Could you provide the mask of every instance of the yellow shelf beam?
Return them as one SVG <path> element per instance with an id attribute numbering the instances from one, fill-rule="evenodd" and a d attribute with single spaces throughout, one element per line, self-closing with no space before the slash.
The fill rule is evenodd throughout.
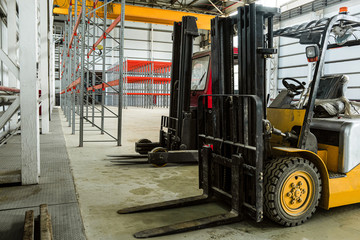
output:
<path id="1" fill-rule="evenodd" d="M 177 21 L 181 21 L 183 16 L 193 16 L 197 18 L 197 24 L 199 29 L 210 30 L 210 20 L 216 16 L 214 15 L 201 14 L 186 12 L 178 11 L 163 9 L 144 7 L 130 5 L 126 5 L 125 12 L 125 20 L 128 21 L 140 22 L 157 24 L 170 25 Z M 108 19 L 116 19 L 119 15 L 121 11 L 121 5 L 114 2 L 112 12 L 108 12 Z M 53 12 L 54 14 L 67 15 L 68 13 L 68 5 L 64 5 L 58 8 L 54 8 Z M 103 17 L 103 10 L 102 8 L 97 11 L 97 15 L 100 17 Z"/>

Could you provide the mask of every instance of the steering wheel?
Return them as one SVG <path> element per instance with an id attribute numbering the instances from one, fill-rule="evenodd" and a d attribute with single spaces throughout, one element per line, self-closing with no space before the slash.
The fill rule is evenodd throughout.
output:
<path id="1" fill-rule="evenodd" d="M 301 94 L 302 92 L 305 88 L 305 83 L 301 83 L 301 82 L 293 78 L 287 77 L 288 78 L 283 78 L 282 83 L 294 96 Z M 293 83 L 289 83 L 288 81 L 292 81 Z M 293 84 L 295 83 L 296 83 L 297 84 Z"/>

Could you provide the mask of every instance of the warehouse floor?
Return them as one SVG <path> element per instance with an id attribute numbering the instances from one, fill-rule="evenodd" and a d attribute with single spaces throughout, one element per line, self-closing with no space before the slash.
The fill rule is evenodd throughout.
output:
<path id="1" fill-rule="evenodd" d="M 132 234 L 138 231 L 202 217 L 213 215 L 227 212 L 224 208 L 215 204 L 210 204 L 184 208 L 151 212 L 122 215 L 116 214 L 117 210 L 122 208 L 201 194 L 197 184 L 197 166 L 181 166 L 173 165 L 162 168 L 157 168 L 147 165 L 121 165 L 110 162 L 106 155 L 115 154 L 134 153 L 134 142 L 141 138 L 148 138 L 152 140 L 157 140 L 160 123 L 160 116 L 168 113 L 168 109 L 151 109 L 130 108 L 123 111 L 123 147 L 116 147 L 114 143 L 101 143 L 85 142 L 83 148 L 78 148 L 79 134 L 71 135 L 71 130 L 62 114 L 61 119 L 71 165 L 73 172 L 81 213 L 85 228 L 85 232 L 89 240 L 134 239 Z M 238 223 L 168 236 L 160 237 L 152 239 L 282 239 L 304 240 L 309 239 L 359 239 L 360 231 L 360 204 L 336 208 L 329 211 L 319 209 L 310 221 L 299 227 L 285 228 L 275 224 L 266 219 L 261 223 L 256 223 L 249 219 Z M 99 131 L 85 131 L 85 140 L 108 139 L 105 135 L 100 135 Z M 116 122 L 113 118 L 106 123 L 109 131 L 116 135 Z M 87 124 L 85 130 L 95 129 Z"/>
<path id="2" fill-rule="evenodd" d="M 18 184 L 14 184 L 0 185 L 0 240 L 18 240 L 23 239 L 23 235 L 25 212 L 29 210 L 33 210 L 36 217 L 39 213 L 39 204 L 47 204 L 51 216 L 53 235 L 55 240 L 68 240 L 72 239 L 81 240 L 86 240 L 85 236 L 72 175 L 69 165 L 69 160 L 61 126 L 59 115 L 60 110 L 55 108 L 50 125 L 50 134 L 45 134 L 40 136 L 40 159 L 41 157 L 40 172 L 41 176 L 37 185 L 22 186 Z M 20 172 L 21 166 L 21 135 L 16 135 L 4 145 L 0 147 L 0 157 L 1 167 L 0 172 Z"/>

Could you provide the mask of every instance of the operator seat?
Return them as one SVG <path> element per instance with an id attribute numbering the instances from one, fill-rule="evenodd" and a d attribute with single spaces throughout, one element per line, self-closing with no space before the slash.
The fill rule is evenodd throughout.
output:
<path id="1" fill-rule="evenodd" d="M 331 117 L 336 116 L 339 114 L 344 113 L 345 109 L 345 103 L 344 99 L 345 97 L 345 93 L 347 89 L 347 85 L 349 78 L 345 75 L 328 75 L 321 77 L 317 94 L 314 111 L 315 117 Z"/>

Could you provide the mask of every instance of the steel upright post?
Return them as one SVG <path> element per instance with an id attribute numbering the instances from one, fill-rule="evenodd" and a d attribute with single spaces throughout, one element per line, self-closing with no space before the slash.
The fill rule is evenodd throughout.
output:
<path id="1" fill-rule="evenodd" d="M 83 113 L 84 115 L 84 109 L 83 105 L 84 101 L 83 102 L 84 94 L 84 77 L 85 57 L 85 33 L 86 15 L 85 17 L 86 9 L 86 0 L 82 0 L 82 15 L 81 36 L 81 70 L 80 91 L 80 121 L 79 142 L 79 147 L 83 147 L 83 137 L 84 131 L 83 127 L 84 123 L 84 118 Z"/>
<path id="2" fill-rule="evenodd" d="M 105 31 L 107 27 L 107 5 L 105 5 L 104 8 L 104 32 L 101 34 L 104 34 L 103 44 L 103 48 L 102 59 L 103 60 L 102 65 L 102 82 L 104 83 L 106 78 L 106 33 Z M 104 115 L 105 107 L 104 109 L 105 101 L 105 90 L 106 89 L 102 88 L 101 95 L 101 134 L 104 134 Z M 104 86 L 104 84 L 102 85 Z"/>
<path id="3" fill-rule="evenodd" d="M 121 0 L 121 19 L 120 24 L 121 22 L 120 33 L 120 38 L 119 59 L 119 96 L 118 101 L 119 99 L 118 110 L 118 125 L 117 146 L 121 146 L 122 123 L 122 108 L 123 88 L 123 83 L 124 77 L 123 79 L 124 71 L 124 63 L 123 59 L 124 53 L 124 37 L 125 17 L 125 0 Z"/>
<path id="4" fill-rule="evenodd" d="M 67 87 L 71 82 L 72 76 L 72 60 L 71 53 L 69 45 L 67 46 L 68 56 L 68 62 L 67 66 L 68 70 L 68 82 Z M 71 127 L 72 120 L 71 115 L 72 105 L 71 107 L 71 88 L 67 94 L 70 95 L 69 97 L 68 95 L 68 126 Z M 72 23 L 72 13 L 71 15 L 72 9 L 72 4 L 69 8 L 69 19 L 70 19 L 68 27 L 68 44 L 70 43 Z"/>
<path id="5" fill-rule="evenodd" d="M 74 63 L 71 67 L 73 68 L 74 66 L 72 77 L 70 84 L 75 81 L 76 77 L 78 60 L 77 56 L 76 45 L 77 45 L 76 36 L 74 36 L 74 40 L 72 45 L 74 45 L 75 46 L 70 48 L 73 49 Z M 76 110 L 76 87 L 74 87 L 72 95 L 72 133 L 73 135 L 75 134 L 76 120 L 75 122 Z M 75 21 L 77 20 L 78 12 L 77 13 L 78 4 L 78 0 L 75 0 L 75 6 L 74 17 Z M 76 31 L 75 26 L 73 31 Z M 72 27 L 74 26 L 72 25 L 71 25 Z M 71 30 L 70 33 L 72 32 Z"/>
<path id="6" fill-rule="evenodd" d="M 89 68 L 90 70 L 90 62 L 88 57 L 87 62 L 87 66 L 86 83 L 86 90 L 89 86 L 90 80 L 89 72 L 90 74 Z M 86 116 L 87 120 L 89 116 L 89 95 L 87 89 L 86 91 Z M 86 36 L 87 42 L 86 46 L 88 47 L 90 44 L 90 30 L 88 25 L 88 30 Z M 83 13 L 83 18 L 85 18 L 84 14 Z M 84 26 L 84 27 L 86 31 L 86 26 Z M 85 35 L 84 37 L 84 42 L 85 40 Z M 82 48 L 81 51 L 83 50 Z M 93 27 L 94 29 L 94 26 Z M 85 52 L 84 53 L 85 55 Z"/>
<path id="7" fill-rule="evenodd" d="M 92 72 L 93 70 L 92 79 L 92 86 L 94 87 L 96 84 L 96 80 L 95 63 L 95 51 L 93 51 L 92 54 Z M 92 92 L 92 125 L 94 128 L 95 116 L 95 101 L 96 97 L 95 93 L 95 89 L 93 87 Z M 93 18 L 93 42 L 95 42 L 96 36 L 95 38 L 96 32 L 96 30 L 95 25 L 97 20 L 94 13 Z"/>
<path id="8" fill-rule="evenodd" d="M 104 29 L 102 34 L 104 34 L 103 44 L 103 48 L 102 59 L 103 60 L 102 65 L 102 83 L 105 83 L 106 81 L 106 33 L 105 31 L 107 27 L 107 5 L 104 5 Z M 101 134 L 104 134 L 104 121 L 105 107 L 104 109 L 105 101 L 105 90 L 106 89 L 102 88 L 101 95 Z"/>
<path id="9" fill-rule="evenodd" d="M 64 92 L 63 95 L 63 101 L 62 105 L 63 109 L 63 114 L 64 112 L 65 117 L 67 117 L 67 102 L 66 104 L 67 98 L 66 84 L 67 72 L 67 56 L 66 52 L 67 40 L 66 33 L 67 35 L 68 24 L 69 23 L 65 22 L 64 41 L 63 54 L 62 52 L 63 58 L 63 64 L 64 68 L 62 73 L 61 80 L 62 88 Z"/>

